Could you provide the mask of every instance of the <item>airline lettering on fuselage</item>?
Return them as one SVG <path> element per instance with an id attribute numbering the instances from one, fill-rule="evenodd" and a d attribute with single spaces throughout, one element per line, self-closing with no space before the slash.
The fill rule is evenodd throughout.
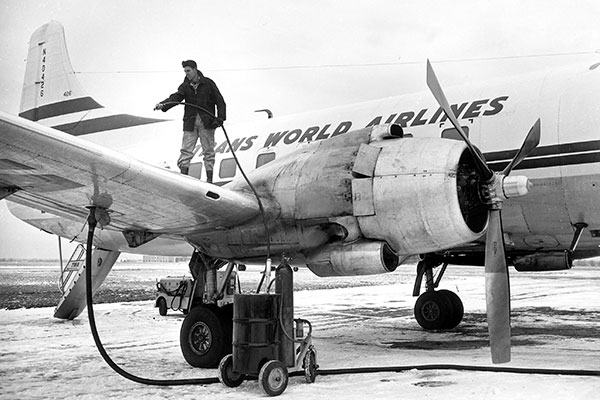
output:
<path id="1" fill-rule="evenodd" d="M 368 127 L 385 123 L 396 123 L 404 128 L 445 122 L 447 118 L 442 109 L 438 108 L 433 112 L 426 108 L 417 112 L 413 111 L 409 111 L 398 114 L 392 114 L 383 122 L 383 116 L 378 116 L 366 125 Z M 470 119 L 482 116 L 490 116 L 498 114 L 504 107 L 503 102 L 508 101 L 508 96 L 501 96 L 491 100 L 489 99 L 476 100 L 469 103 L 456 104 L 450 105 L 453 111 L 455 116 L 460 119 Z"/>
<path id="2" fill-rule="evenodd" d="M 343 134 L 351 130 L 353 123 L 349 121 L 342 121 L 333 130 L 331 123 L 321 126 L 311 126 L 305 129 L 298 128 L 284 131 L 270 133 L 263 144 L 263 148 L 275 146 L 281 143 L 288 145 L 299 143 L 317 141 Z M 365 126 L 368 127 L 385 123 L 395 123 L 405 128 L 445 122 L 447 118 L 442 109 L 438 107 L 435 111 L 425 108 L 418 111 L 407 111 L 399 113 L 394 113 L 387 116 L 381 115 L 374 118 Z M 484 99 L 450 105 L 457 119 L 470 119 L 485 116 L 491 116 L 500 113 L 504 107 L 503 103 L 508 100 L 509 96 L 502 96 L 492 99 Z M 250 149 L 258 138 L 258 135 L 236 139 L 231 143 L 234 151 L 244 151 Z M 226 141 L 216 147 L 215 152 L 220 153 L 231 152 Z"/>

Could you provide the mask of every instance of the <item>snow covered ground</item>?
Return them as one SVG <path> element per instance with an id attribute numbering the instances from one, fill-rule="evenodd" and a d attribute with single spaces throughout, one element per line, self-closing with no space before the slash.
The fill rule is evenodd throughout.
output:
<path id="1" fill-rule="evenodd" d="M 485 320 L 484 277 L 482 268 L 452 267 L 442 281 L 441 287 L 457 292 L 465 304 L 465 319 L 455 330 L 441 332 L 426 332 L 420 329 L 413 318 L 412 282 L 333 289 L 306 290 L 295 293 L 296 316 L 312 321 L 319 366 L 324 369 L 347 367 L 437 364 L 491 365 Z M 234 389 L 217 384 L 204 386 L 167 387 L 145 386 L 126 380 L 115 373 L 104 363 L 94 345 L 85 313 L 73 322 L 53 319 L 53 308 L 0 310 L 0 399 L 244 399 L 265 397 L 255 381 L 249 381 Z M 600 270 L 596 267 L 577 267 L 572 270 L 546 273 L 511 273 L 513 344 L 513 361 L 506 365 L 512 367 L 600 370 Z M 449 399 L 595 399 L 600 392 L 600 377 L 559 376 L 444 370 L 419 371 L 411 370 L 406 372 L 318 376 L 315 383 L 307 385 L 301 377 L 292 378 L 282 397 L 312 399 Z M 101 304 L 95 306 L 96 318 L 102 340 L 113 359 L 127 371 L 145 377 L 158 379 L 216 377 L 216 370 L 199 370 L 186 365 L 179 348 L 179 329 L 184 316 L 174 311 L 161 318 L 151 301 Z"/>

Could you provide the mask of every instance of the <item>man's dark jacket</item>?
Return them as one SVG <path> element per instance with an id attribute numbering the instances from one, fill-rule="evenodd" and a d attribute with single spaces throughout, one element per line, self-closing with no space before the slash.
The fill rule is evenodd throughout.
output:
<path id="1" fill-rule="evenodd" d="M 219 90 L 213 80 L 203 76 L 201 72 L 197 71 L 200 79 L 198 87 L 194 89 L 187 77 L 179 87 L 176 93 L 171 94 L 168 98 L 162 101 L 164 105 L 161 111 L 166 111 L 175 106 L 175 104 L 164 104 L 168 102 L 181 102 L 185 100 L 185 103 L 197 105 L 206 109 L 215 114 L 215 106 L 217 109 L 217 117 L 223 121 L 226 119 L 226 104 Z M 199 113 L 205 128 L 215 128 L 220 125 L 213 117 L 195 107 L 186 105 L 184 110 L 183 127 L 184 131 L 194 131 L 195 116 Z"/>

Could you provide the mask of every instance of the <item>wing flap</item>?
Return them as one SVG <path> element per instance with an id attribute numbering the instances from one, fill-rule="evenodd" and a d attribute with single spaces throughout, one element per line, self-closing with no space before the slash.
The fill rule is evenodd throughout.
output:
<path id="1" fill-rule="evenodd" d="M 207 183 L 138 161 L 123 154 L 18 117 L 0 113 L 0 190 L 17 190 L 10 199 L 41 210 L 80 218 L 87 216 L 87 207 L 94 205 L 106 208 L 111 216 L 111 226 L 124 230 L 145 230 L 160 233 L 185 234 L 238 225 L 258 215 L 259 211 L 256 201 L 250 193 L 236 192 Z"/>

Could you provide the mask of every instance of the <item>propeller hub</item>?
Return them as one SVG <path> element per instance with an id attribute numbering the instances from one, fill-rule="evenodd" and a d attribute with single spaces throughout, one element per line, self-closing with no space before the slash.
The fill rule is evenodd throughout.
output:
<path id="1" fill-rule="evenodd" d="M 525 176 L 505 176 L 502 182 L 502 196 L 505 199 L 527 195 L 529 191 L 533 186 L 530 180 Z"/>

